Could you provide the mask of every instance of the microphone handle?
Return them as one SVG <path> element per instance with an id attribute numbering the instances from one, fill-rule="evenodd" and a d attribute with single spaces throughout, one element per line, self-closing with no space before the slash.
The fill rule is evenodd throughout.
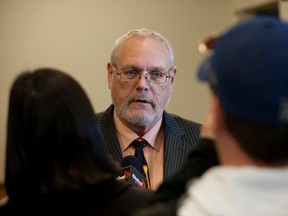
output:
<path id="1" fill-rule="evenodd" d="M 150 189 L 151 189 L 150 183 L 150 179 L 149 175 L 148 166 L 147 165 L 143 165 L 143 169 L 146 177 L 147 183 L 147 188 Z"/>

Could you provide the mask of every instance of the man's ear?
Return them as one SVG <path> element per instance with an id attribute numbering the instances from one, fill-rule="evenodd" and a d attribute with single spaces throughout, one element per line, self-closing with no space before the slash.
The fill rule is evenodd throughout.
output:
<path id="1" fill-rule="evenodd" d="M 174 85 L 176 77 L 177 69 L 175 66 L 171 72 L 170 85 L 171 83 L 170 94 L 172 94 L 174 90 Z"/>
<path id="2" fill-rule="evenodd" d="M 213 125 L 212 126 L 214 131 L 219 134 L 226 126 L 224 115 L 224 111 L 220 101 L 218 97 L 215 94 L 211 99 L 211 109 L 213 121 Z"/>
<path id="3" fill-rule="evenodd" d="M 111 62 L 108 62 L 107 65 L 107 72 L 108 84 L 108 88 L 111 89 L 113 76 L 113 66 Z"/>

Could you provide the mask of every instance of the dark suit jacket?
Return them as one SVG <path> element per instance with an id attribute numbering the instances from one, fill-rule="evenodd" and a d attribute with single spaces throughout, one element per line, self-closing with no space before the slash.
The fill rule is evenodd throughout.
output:
<path id="1" fill-rule="evenodd" d="M 180 170 L 182 166 L 186 163 L 189 153 L 194 150 L 199 139 L 199 135 L 201 124 L 185 119 L 174 114 L 170 114 L 164 111 L 163 116 L 164 137 L 164 180 L 165 180 Z M 105 152 L 109 155 L 114 159 L 121 162 L 123 158 L 114 123 L 113 118 L 113 113 L 114 107 L 112 104 L 106 111 L 97 114 L 97 116 L 104 144 Z"/>

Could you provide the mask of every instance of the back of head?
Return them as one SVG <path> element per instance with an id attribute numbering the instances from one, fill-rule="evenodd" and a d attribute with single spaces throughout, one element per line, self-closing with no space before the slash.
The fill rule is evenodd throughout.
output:
<path id="1" fill-rule="evenodd" d="M 226 122 L 229 130 L 247 152 L 257 159 L 269 162 L 287 161 L 288 157 L 288 58 L 288 24 L 275 17 L 257 16 L 243 21 L 234 26 L 221 36 L 217 42 L 213 53 L 205 61 L 201 66 L 198 74 L 200 79 L 208 81 L 217 95 L 226 114 Z"/>
<path id="2" fill-rule="evenodd" d="M 33 71 L 27 71 L 20 74 L 13 83 L 10 93 L 8 120 L 6 166 L 6 173 L 5 180 L 7 192 L 11 199 L 31 195 L 57 190 L 74 189 L 78 189 L 89 183 L 96 183 L 114 174 L 114 167 L 105 159 L 94 111 L 90 102 L 87 96 L 79 83 L 67 74 L 58 70 L 47 68 L 43 68 Z"/>
<path id="3" fill-rule="evenodd" d="M 164 44 L 164 45 L 167 49 L 169 54 L 169 59 L 170 67 L 173 67 L 174 65 L 174 55 L 172 46 L 169 40 L 159 33 L 152 30 L 145 28 L 141 28 L 143 29 L 135 29 L 131 30 L 125 34 L 119 37 L 115 42 L 113 46 L 110 58 L 111 63 L 116 64 L 117 62 L 117 53 L 118 49 L 123 43 L 131 38 L 135 37 L 142 38 L 152 38 Z"/>

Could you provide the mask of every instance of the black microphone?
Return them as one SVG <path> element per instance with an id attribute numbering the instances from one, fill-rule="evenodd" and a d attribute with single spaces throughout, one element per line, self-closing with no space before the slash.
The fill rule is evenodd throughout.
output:
<path id="1" fill-rule="evenodd" d="M 122 163 L 122 168 L 119 174 L 116 178 L 116 179 L 120 181 L 125 182 L 131 185 L 142 188 L 147 188 L 147 183 L 145 175 L 145 173 L 138 158 L 134 156 L 130 155 L 123 158 Z"/>

